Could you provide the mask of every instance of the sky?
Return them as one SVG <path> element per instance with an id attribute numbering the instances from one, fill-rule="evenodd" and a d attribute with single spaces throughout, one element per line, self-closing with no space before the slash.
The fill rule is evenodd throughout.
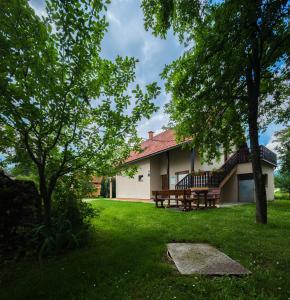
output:
<path id="1" fill-rule="evenodd" d="M 109 27 L 102 43 L 102 56 L 112 60 L 118 55 L 123 56 L 136 57 L 139 61 L 136 68 L 136 81 L 134 81 L 144 88 L 146 84 L 156 81 L 161 88 L 161 93 L 155 103 L 159 108 L 158 112 L 154 113 L 149 120 L 144 120 L 138 127 L 138 132 L 140 137 L 147 138 L 147 132 L 151 130 L 155 132 L 160 132 L 162 127 L 167 125 L 169 118 L 164 112 L 164 104 L 170 102 L 170 95 L 165 93 L 164 85 L 164 81 L 161 80 L 160 75 L 165 65 L 176 59 L 183 53 L 184 49 L 175 36 L 170 32 L 165 40 L 155 37 L 149 32 L 145 32 L 143 21 L 143 14 L 140 5 L 140 0 L 112 0 L 108 7 L 107 14 L 107 19 L 109 23 Z M 260 143 L 273 150 L 275 146 L 273 134 L 282 127 L 271 123 L 266 132 L 260 134 Z M 30 4 L 39 16 L 45 14 L 44 0 L 30 0 Z"/>

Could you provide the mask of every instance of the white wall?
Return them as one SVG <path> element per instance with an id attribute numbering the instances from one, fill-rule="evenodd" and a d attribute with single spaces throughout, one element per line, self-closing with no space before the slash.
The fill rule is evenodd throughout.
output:
<path id="1" fill-rule="evenodd" d="M 221 198 L 222 202 L 238 202 L 238 176 L 239 174 L 243 174 L 252 173 L 252 165 L 249 161 L 249 163 L 245 163 L 237 165 L 237 170 L 229 180 L 224 186 L 222 189 L 221 194 Z M 268 182 L 266 186 L 267 201 L 268 200 L 273 200 L 274 198 L 274 167 L 268 164 L 269 163 L 262 162 L 262 173 L 268 175 Z"/>
<path id="2" fill-rule="evenodd" d="M 191 172 L 191 152 L 187 149 L 176 148 L 176 149 L 171 150 L 169 154 L 170 156 L 170 179 L 171 177 L 170 184 L 170 189 L 175 189 L 176 181 L 176 173 L 179 172 L 187 171 Z"/>
<path id="3" fill-rule="evenodd" d="M 216 159 L 214 160 L 210 163 L 206 163 L 201 161 L 201 159 L 200 155 L 196 152 L 195 154 L 194 167 L 195 171 L 201 170 L 204 171 L 210 171 L 214 169 L 218 169 L 223 165 L 224 161 L 224 155 L 221 155 L 220 159 L 218 160 Z"/>
<path id="4" fill-rule="evenodd" d="M 150 191 L 162 190 L 162 182 L 160 173 L 160 169 L 162 161 L 161 160 L 159 156 L 158 156 L 150 159 Z"/>
<path id="5" fill-rule="evenodd" d="M 150 169 L 150 159 L 141 160 L 141 161 L 134 164 L 138 166 L 138 170 L 136 174 L 131 178 L 127 176 L 117 175 L 116 178 L 116 198 L 125 198 L 146 199 L 150 199 L 150 180 L 151 176 L 148 176 Z M 143 181 L 141 182 L 138 181 L 138 176 L 143 174 Z"/>

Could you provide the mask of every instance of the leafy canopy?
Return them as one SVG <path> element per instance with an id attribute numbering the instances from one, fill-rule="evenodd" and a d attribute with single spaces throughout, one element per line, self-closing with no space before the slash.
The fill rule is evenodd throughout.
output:
<path id="1" fill-rule="evenodd" d="M 19 148 L 24 151 L 38 169 L 45 173 L 47 184 L 54 184 L 57 178 L 81 168 L 107 174 L 114 173 L 119 165 L 127 156 L 131 147 L 137 147 L 139 140 L 136 134 L 136 125 L 143 117 L 148 118 L 156 109 L 151 100 L 155 98 L 159 91 L 155 84 L 149 85 L 145 94 L 138 85 L 129 93 L 128 88 L 135 78 L 136 59 L 127 57 L 123 58 L 119 57 L 112 61 L 100 57 L 101 42 L 108 25 L 104 16 L 105 6 L 102 0 L 88 1 L 47 1 L 47 17 L 40 19 L 25 0 L 13 0 L 8 3 L 2 0 L 0 4 L 0 37 L 1 45 L 0 62 L 0 108 L 1 134 L 6 139 L 1 151 Z"/>
<path id="2" fill-rule="evenodd" d="M 277 186 L 283 190 L 288 192 L 290 197 L 290 126 L 287 126 L 286 128 L 276 133 L 276 142 L 278 142 L 277 150 L 278 150 L 280 164 L 280 168 L 278 172 L 277 179 Z"/>
<path id="3" fill-rule="evenodd" d="M 253 84 L 253 90 L 258 91 L 258 110 L 257 117 L 259 124 L 259 129 L 263 129 L 272 121 L 287 122 L 289 115 L 289 45 L 290 38 L 289 29 L 289 1 L 244 1 L 231 0 L 214 3 L 210 1 L 145 0 L 144 0 L 142 4 L 145 16 L 145 25 L 147 29 L 152 28 L 154 34 L 164 37 L 171 25 L 174 31 L 187 46 L 186 50 L 182 56 L 164 69 L 162 75 L 167 81 L 166 87 L 172 94 L 172 99 L 167 108 L 177 132 L 178 137 L 182 140 L 189 136 L 193 137 L 192 144 L 197 149 L 209 160 L 220 154 L 218 145 L 222 145 L 225 150 L 245 142 L 244 133 L 248 127 L 249 111 L 253 111 L 251 107 L 252 99 L 247 74 Z"/>

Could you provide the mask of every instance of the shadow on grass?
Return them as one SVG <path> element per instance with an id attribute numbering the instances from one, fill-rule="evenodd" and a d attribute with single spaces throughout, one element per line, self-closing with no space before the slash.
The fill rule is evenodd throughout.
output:
<path id="1" fill-rule="evenodd" d="M 1 271 L 0 280 L 1 288 L 0 299 L 194 299 L 229 299 L 233 298 L 248 299 L 258 299 L 277 298 L 286 299 L 289 283 L 281 284 L 281 279 L 290 277 L 289 265 L 290 245 L 288 237 L 290 232 L 289 216 L 290 202 L 279 201 L 269 205 L 269 225 L 259 225 L 254 223 L 255 211 L 254 205 L 248 205 L 182 213 L 173 213 L 169 210 L 157 209 L 149 204 L 109 201 L 93 201 L 94 207 L 102 209 L 101 215 L 93 221 L 96 231 L 91 244 L 87 247 L 70 253 L 66 256 L 47 260 L 41 269 L 36 262 L 26 261 L 5 267 Z M 250 269 L 254 273 L 249 277 L 235 278 L 224 277 L 216 278 L 201 276 L 181 276 L 166 258 L 166 243 L 173 241 L 205 242 L 215 246 Z"/>

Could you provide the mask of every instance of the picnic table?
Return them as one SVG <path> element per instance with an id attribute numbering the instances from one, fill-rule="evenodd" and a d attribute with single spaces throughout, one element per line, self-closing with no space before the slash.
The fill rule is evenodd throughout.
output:
<path id="1" fill-rule="evenodd" d="M 194 188 L 182 190 L 172 190 L 152 191 L 153 196 L 153 200 L 155 203 L 156 207 L 161 208 L 165 208 L 164 203 L 167 200 L 167 207 L 172 207 L 171 201 L 176 201 L 174 207 L 179 207 L 179 200 L 183 206 L 183 210 L 186 211 L 191 210 L 195 203 L 196 209 L 200 209 L 201 200 L 204 200 L 204 208 L 212 207 L 216 207 L 215 205 L 219 198 L 219 190 L 214 190 L 207 187 L 202 187 L 200 188 Z"/>
<path id="2" fill-rule="evenodd" d="M 194 187 L 196 188 L 191 188 L 191 191 L 195 193 L 197 196 L 197 208 L 199 208 L 199 206 L 201 198 L 205 199 L 204 200 L 205 208 L 209 207 L 208 206 L 207 195 L 209 191 L 209 188 L 207 187 Z"/>

